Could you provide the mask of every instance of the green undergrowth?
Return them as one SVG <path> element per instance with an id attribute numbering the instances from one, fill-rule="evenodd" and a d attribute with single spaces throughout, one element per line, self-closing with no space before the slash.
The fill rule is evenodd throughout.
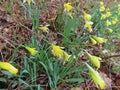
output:
<path id="1" fill-rule="evenodd" d="M 95 64 L 96 65 L 90 63 L 89 57 L 84 61 L 81 56 L 86 56 L 86 52 L 88 52 L 92 54 L 90 55 L 96 54 L 91 52 L 96 48 L 101 54 L 103 50 L 108 50 L 112 51 L 115 49 L 115 45 L 112 40 L 113 38 L 118 39 L 120 39 L 120 34 L 119 36 L 120 31 L 119 28 L 120 22 L 119 24 L 120 18 L 120 6 L 117 2 L 113 2 L 113 6 L 111 7 L 106 7 L 105 5 L 105 10 L 100 10 L 101 6 L 103 5 L 98 2 L 96 2 L 91 8 L 89 1 L 85 4 L 89 6 L 85 12 L 82 8 L 80 12 L 76 10 L 80 9 L 80 3 L 76 4 L 71 2 L 70 6 L 71 4 L 72 9 L 68 10 L 65 10 L 64 4 L 60 4 L 59 6 L 58 15 L 55 21 L 52 21 L 48 23 L 42 25 L 39 21 L 39 16 L 40 18 L 41 12 L 45 10 L 46 5 L 44 0 L 40 2 L 37 3 L 36 1 L 30 3 L 26 2 L 24 3 L 20 0 L 19 3 L 22 8 L 24 13 L 22 14 L 25 19 L 29 17 L 32 23 L 31 33 L 31 38 L 28 44 L 22 45 L 21 44 L 17 45 L 12 54 L 10 57 L 10 63 L 14 66 L 18 66 L 16 67 L 20 70 L 19 71 L 16 75 L 12 75 L 8 72 L 4 70 L 1 69 L 2 76 L 0 76 L 0 89 L 7 89 L 9 86 L 9 90 L 14 90 L 12 89 L 19 90 L 58 90 L 58 86 L 61 90 L 66 90 L 67 87 L 69 89 L 75 86 L 80 86 L 82 82 L 84 82 L 89 78 L 88 73 L 88 69 L 83 62 L 87 62 L 92 67 L 93 67 L 96 71 L 95 66 L 99 67 Z M 15 62 L 16 54 L 21 50 L 23 50 L 27 52 L 27 54 L 23 54 L 21 64 L 19 61 Z M 12 16 L 12 6 L 7 6 L 6 11 L 10 13 Z M 52 45 L 57 45 L 56 53 L 53 49 Z M 25 47 L 36 48 L 32 51 L 28 51 L 30 50 Z M 49 37 L 50 34 L 55 34 L 56 36 L 57 37 Z M 97 41 L 94 36 L 95 36 L 102 38 Z M 87 20 L 84 14 L 85 14 L 89 15 Z M 62 58 L 58 55 L 56 55 L 61 53 L 62 51 Z M 12 0 L 10 4 L 14 4 L 14 0 Z M 92 37 L 96 41 L 90 41 Z M 55 38 L 51 41 L 50 42 L 50 38 L 54 38 Z M 106 15 L 103 18 L 102 15 Z M 101 55 L 97 56 L 101 58 Z M 65 84 L 64 88 L 62 85 Z M 59 48 L 62 50 L 57 50 Z M 55 30 L 51 30 L 51 28 L 53 29 Z M 104 59 L 103 62 L 105 62 Z M 39 36 L 40 38 L 37 37 Z M 5 85 L 4 87 L 2 86 Z"/>

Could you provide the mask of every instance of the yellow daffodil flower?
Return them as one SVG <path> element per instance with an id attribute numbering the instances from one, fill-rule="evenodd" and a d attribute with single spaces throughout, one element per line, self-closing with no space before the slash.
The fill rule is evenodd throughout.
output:
<path id="1" fill-rule="evenodd" d="M 69 61 L 69 58 L 72 56 L 68 54 L 69 53 L 64 52 L 64 57 L 66 61 Z"/>
<path id="2" fill-rule="evenodd" d="M 89 32 L 92 32 L 92 26 L 93 22 L 89 21 L 86 21 L 85 24 L 85 26 Z"/>
<path id="3" fill-rule="evenodd" d="M 116 18 L 115 17 L 112 21 L 112 24 L 114 24 L 118 23 L 119 20 Z"/>
<path id="4" fill-rule="evenodd" d="M 84 16 L 84 20 L 86 21 L 90 21 L 91 19 L 91 15 L 86 13 L 87 12 L 83 12 Z"/>
<path id="5" fill-rule="evenodd" d="M 104 2 L 101 1 L 99 2 L 101 6 L 104 5 Z"/>
<path id="6" fill-rule="evenodd" d="M 105 11 L 105 7 L 104 6 L 100 6 L 100 10 L 101 12 Z"/>
<path id="7" fill-rule="evenodd" d="M 38 29 L 44 32 L 48 32 L 49 28 L 47 27 L 50 25 L 47 25 L 43 26 L 39 26 Z"/>
<path id="8" fill-rule="evenodd" d="M 96 40 L 91 37 L 90 40 L 92 44 L 93 45 L 97 44 Z"/>
<path id="9" fill-rule="evenodd" d="M 63 57 L 64 53 L 64 51 L 62 49 L 65 47 L 62 47 L 55 45 L 52 44 L 51 47 L 52 47 L 52 51 L 53 55 L 58 57 L 61 58 Z"/>
<path id="10" fill-rule="evenodd" d="M 94 56 L 90 54 L 87 52 L 86 53 L 88 56 L 89 61 L 95 66 L 98 68 L 100 68 L 100 60 L 102 60 L 100 57 Z"/>
<path id="11" fill-rule="evenodd" d="M 17 74 L 18 73 L 18 69 L 17 69 L 9 63 L 7 62 L 0 62 L 0 68 L 3 69 L 7 70 L 8 71 L 12 74 Z"/>
<path id="12" fill-rule="evenodd" d="M 108 17 L 112 16 L 111 12 L 106 12 L 106 17 Z"/>
<path id="13" fill-rule="evenodd" d="M 52 48 L 52 52 L 54 56 L 56 56 L 60 58 L 64 58 L 66 60 L 64 61 L 69 61 L 69 58 L 72 56 L 70 55 L 66 52 L 63 50 L 61 50 L 65 47 L 62 47 L 55 45 L 52 44 L 51 46 Z"/>
<path id="14" fill-rule="evenodd" d="M 106 85 L 105 81 L 102 79 L 98 72 L 93 69 L 92 67 L 87 64 L 86 64 L 89 70 L 89 74 L 91 78 L 94 82 L 96 84 L 97 88 L 101 88 L 100 89 L 104 90 Z"/>
<path id="15" fill-rule="evenodd" d="M 32 0 L 23 0 L 23 3 L 27 2 L 30 6 L 31 2 L 34 3 L 34 1 Z"/>
<path id="16" fill-rule="evenodd" d="M 70 3 L 65 3 L 64 6 L 64 11 L 68 11 L 68 12 L 73 9 L 73 8 Z"/>
<path id="17" fill-rule="evenodd" d="M 94 36 L 93 37 L 98 43 L 102 44 L 106 42 L 106 39 L 100 37 Z"/>
<path id="18" fill-rule="evenodd" d="M 26 45 L 25 49 L 28 50 L 31 55 L 34 55 L 38 53 L 37 49 L 36 51 L 35 48 L 31 48 L 27 46 Z"/>
<path id="19" fill-rule="evenodd" d="M 110 26 L 112 24 L 108 19 L 105 24 L 107 25 L 105 26 Z"/>
<path id="20" fill-rule="evenodd" d="M 86 13 L 87 12 L 83 12 L 84 14 L 83 19 L 84 17 L 85 22 L 85 26 L 89 32 L 92 32 L 92 26 L 93 22 L 91 20 L 91 15 Z"/>
<path id="21" fill-rule="evenodd" d="M 101 16 L 101 19 L 105 19 L 106 17 L 105 13 L 104 15 L 103 13 Z"/>

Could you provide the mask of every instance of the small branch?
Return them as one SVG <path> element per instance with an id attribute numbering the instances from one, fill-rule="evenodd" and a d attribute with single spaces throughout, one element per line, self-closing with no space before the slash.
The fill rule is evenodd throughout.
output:
<path id="1" fill-rule="evenodd" d="M 112 55 L 105 57 L 103 57 L 103 59 L 107 59 L 115 57 L 120 57 L 120 54 L 116 55 Z"/>
<path id="2" fill-rule="evenodd" d="M 5 38 L 7 37 L 4 37 L 1 35 L 0 34 L 0 38 L 6 42 L 7 43 L 14 48 L 16 47 Z"/>

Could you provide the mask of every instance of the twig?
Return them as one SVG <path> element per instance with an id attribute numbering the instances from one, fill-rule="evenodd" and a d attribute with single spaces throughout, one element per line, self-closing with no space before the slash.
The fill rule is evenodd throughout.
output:
<path id="1" fill-rule="evenodd" d="M 120 54 L 116 55 L 112 55 L 105 57 L 101 58 L 103 59 L 107 59 L 115 57 L 120 57 Z"/>
<path id="2" fill-rule="evenodd" d="M 5 38 L 7 37 L 3 37 L 1 34 L 0 37 L 2 39 L 7 43 L 14 48 L 16 47 Z"/>

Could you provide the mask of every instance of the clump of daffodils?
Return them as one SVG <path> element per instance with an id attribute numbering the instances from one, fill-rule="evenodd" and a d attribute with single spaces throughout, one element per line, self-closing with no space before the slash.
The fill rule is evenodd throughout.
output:
<path id="1" fill-rule="evenodd" d="M 38 52 L 35 48 L 31 48 L 27 46 L 25 46 L 25 49 L 29 51 L 28 52 L 32 55 L 34 55 L 38 53 Z"/>
<path id="2" fill-rule="evenodd" d="M 84 12 L 84 16 L 83 17 L 85 21 L 85 26 L 89 32 L 92 32 L 92 26 L 93 22 L 91 20 L 91 15 L 86 13 L 87 12 Z"/>
<path id="3" fill-rule="evenodd" d="M 96 56 L 92 55 L 86 51 L 86 53 L 88 57 L 88 59 L 92 64 L 98 68 L 100 68 L 100 60 L 103 60 L 101 58 Z"/>
<path id="4" fill-rule="evenodd" d="M 111 16 L 112 16 L 111 12 L 107 11 L 105 14 L 101 14 L 101 19 L 105 19 Z"/>
<path id="5" fill-rule="evenodd" d="M 34 0 L 23 0 L 23 3 L 27 3 L 26 2 L 30 5 L 32 3 L 34 3 Z"/>
<path id="6" fill-rule="evenodd" d="M 101 77 L 97 71 L 96 71 L 90 66 L 86 63 L 86 67 L 87 66 L 89 70 L 89 74 L 91 78 L 94 82 L 98 89 L 99 88 L 103 90 L 105 89 L 106 83 L 105 82 Z"/>
<path id="7" fill-rule="evenodd" d="M 72 55 L 70 55 L 62 49 L 65 47 L 61 47 L 53 44 L 51 46 L 53 55 L 58 57 L 59 58 L 63 58 L 63 56 L 65 60 L 68 61 L 71 56 Z"/>
<path id="8" fill-rule="evenodd" d="M 12 74 L 17 74 L 18 73 L 18 69 L 11 65 L 10 63 L 6 62 L 0 62 L 0 67 L 1 69 L 5 69 L 6 70 Z"/>

